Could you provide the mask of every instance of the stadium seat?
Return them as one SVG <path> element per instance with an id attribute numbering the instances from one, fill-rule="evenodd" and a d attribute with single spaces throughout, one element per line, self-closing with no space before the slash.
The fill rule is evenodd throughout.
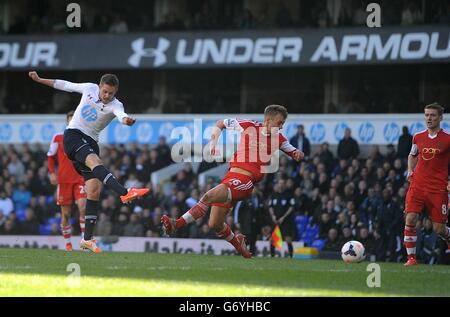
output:
<path id="1" fill-rule="evenodd" d="M 327 240 L 317 239 L 313 241 L 311 246 L 316 248 L 320 251 L 324 248 L 326 241 Z"/>
<path id="2" fill-rule="evenodd" d="M 51 232 L 50 226 L 46 224 L 44 225 L 40 225 L 40 234 L 43 235 L 49 235 Z"/>
<path id="3" fill-rule="evenodd" d="M 307 224 L 309 220 L 307 216 L 298 215 L 300 216 L 296 216 L 295 221 L 298 226 L 298 224 L 302 224 L 306 225 Z"/>
<path id="4" fill-rule="evenodd" d="M 25 221 L 26 215 L 26 214 L 25 210 L 21 209 L 16 211 L 16 215 L 17 219 L 21 222 Z"/>

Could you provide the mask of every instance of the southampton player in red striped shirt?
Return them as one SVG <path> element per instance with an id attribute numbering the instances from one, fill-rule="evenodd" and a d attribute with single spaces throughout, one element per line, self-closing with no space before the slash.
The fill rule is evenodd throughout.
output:
<path id="1" fill-rule="evenodd" d="M 248 199 L 251 195 L 255 184 L 262 180 L 265 173 L 275 172 L 275 167 L 271 163 L 272 156 L 277 150 L 281 150 L 298 162 L 304 157 L 304 153 L 293 147 L 279 130 L 283 127 L 287 117 L 287 111 L 285 107 L 277 105 L 271 105 L 265 108 L 263 123 L 247 120 L 231 119 L 219 120 L 211 137 L 210 150 L 214 156 L 218 139 L 223 129 L 230 129 L 242 131 L 240 144 L 230 163 L 228 171 L 219 185 L 206 192 L 200 201 L 178 219 L 172 219 L 165 215 L 160 219 L 167 234 L 173 234 L 178 229 L 197 220 L 205 214 L 211 205 L 211 210 L 209 222 L 209 227 L 215 230 L 218 237 L 224 239 L 233 245 L 238 252 L 245 258 L 249 258 L 253 255 L 247 249 L 244 235 L 233 233 L 229 225 L 225 223 L 225 217 L 237 201 Z"/>
<path id="2" fill-rule="evenodd" d="M 48 160 L 48 168 L 50 175 L 50 181 L 53 185 L 57 185 L 57 204 L 61 206 L 62 217 L 61 218 L 61 229 L 66 245 L 66 251 L 72 251 L 70 215 L 73 201 L 75 200 L 79 210 L 79 222 L 81 231 L 83 236 L 85 225 L 85 218 L 86 195 L 84 179 L 78 173 L 75 169 L 72 162 L 67 156 L 64 151 L 63 140 L 63 132 L 54 135 L 47 154 Z M 74 111 L 70 111 L 66 117 L 66 122 L 69 123 L 73 116 Z M 57 161 L 58 171 L 56 174 L 55 163 Z"/>
<path id="3" fill-rule="evenodd" d="M 406 217 L 404 235 L 404 243 L 408 255 L 408 259 L 405 265 L 408 266 L 417 264 L 416 257 L 416 242 L 417 238 L 416 229 L 416 225 L 418 218 L 424 207 L 426 207 L 433 223 L 433 228 L 436 233 L 450 245 L 450 228 L 446 226 L 448 217 L 448 193 L 450 190 L 450 184 L 448 181 L 448 167 L 450 155 L 450 135 L 439 126 L 443 118 L 444 108 L 436 103 L 434 103 L 426 106 L 424 110 L 427 129 L 414 135 L 412 147 L 408 160 L 408 169 L 407 180 L 411 182 L 406 197 L 405 209 Z"/>

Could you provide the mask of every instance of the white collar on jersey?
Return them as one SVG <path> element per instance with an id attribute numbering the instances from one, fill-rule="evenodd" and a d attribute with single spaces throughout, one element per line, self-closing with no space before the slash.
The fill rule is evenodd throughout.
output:
<path id="1" fill-rule="evenodd" d="M 265 133 L 266 129 L 264 126 L 261 130 L 261 134 L 264 136 L 269 136 L 272 134 L 268 134 L 266 131 Z M 279 129 L 277 132 L 277 135 L 281 133 L 281 132 Z"/>
<path id="2" fill-rule="evenodd" d="M 428 137 L 431 139 L 432 139 L 436 138 L 438 134 L 442 129 L 442 128 L 438 130 L 435 135 L 432 135 L 428 133 Z"/>

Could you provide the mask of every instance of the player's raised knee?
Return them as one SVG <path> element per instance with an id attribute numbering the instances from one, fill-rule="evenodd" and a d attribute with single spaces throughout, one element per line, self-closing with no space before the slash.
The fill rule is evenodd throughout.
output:
<path id="1" fill-rule="evenodd" d="M 102 165 L 103 165 L 103 163 L 101 159 L 95 154 L 91 154 L 86 157 L 86 166 L 87 166 L 92 169 L 97 166 Z"/>

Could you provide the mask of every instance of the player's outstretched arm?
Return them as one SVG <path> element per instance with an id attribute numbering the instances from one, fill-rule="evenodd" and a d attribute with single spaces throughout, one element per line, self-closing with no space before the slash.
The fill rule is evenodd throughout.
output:
<path id="1" fill-rule="evenodd" d="M 56 89 L 68 92 L 77 92 L 81 94 L 82 94 L 85 88 L 93 84 L 87 83 L 73 83 L 68 81 L 57 79 L 48 79 L 40 78 L 36 71 L 30 71 L 29 73 L 29 77 L 36 82 Z"/>
<path id="2" fill-rule="evenodd" d="M 301 151 L 297 149 L 286 140 L 283 142 L 281 142 L 280 146 L 280 150 L 281 150 L 293 159 L 298 162 L 304 158 L 305 156 L 305 154 Z"/>
<path id="3" fill-rule="evenodd" d="M 50 87 L 54 88 L 55 80 L 51 79 L 48 79 L 40 78 L 36 71 L 30 71 L 29 73 L 29 77 L 36 82 Z"/>
<path id="4" fill-rule="evenodd" d="M 213 129 L 213 131 L 211 135 L 210 148 L 210 153 L 211 155 L 215 155 L 216 153 L 216 147 L 218 140 L 219 137 L 223 129 L 226 127 L 223 120 L 219 120 L 216 122 L 216 126 Z"/>
<path id="5" fill-rule="evenodd" d="M 114 114 L 122 124 L 129 126 L 131 126 L 137 121 L 135 120 L 137 119 L 133 118 L 126 113 L 125 113 L 123 105 L 120 103 L 114 110 L 113 112 Z"/>

